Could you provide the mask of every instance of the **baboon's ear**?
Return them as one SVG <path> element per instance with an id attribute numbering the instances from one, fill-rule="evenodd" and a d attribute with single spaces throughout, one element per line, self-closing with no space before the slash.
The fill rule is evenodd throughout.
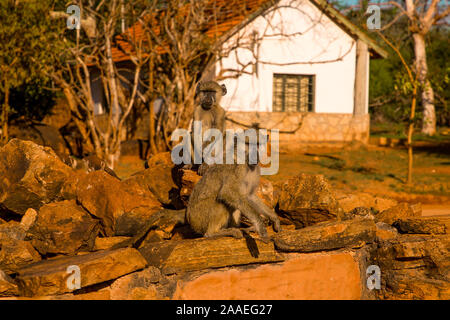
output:
<path id="1" fill-rule="evenodd" d="M 222 91 L 222 96 L 226 95 L 227 91 L 225 84 L 223 84 L 221 85 Z"/>

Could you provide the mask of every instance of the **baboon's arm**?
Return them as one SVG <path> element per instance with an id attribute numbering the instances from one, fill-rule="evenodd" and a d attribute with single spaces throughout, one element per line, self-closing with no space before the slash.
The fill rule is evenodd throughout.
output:
<path id="1" fill-rule="evenodd" d="M 279 219 L 275 212 L 272 210 L 262 202 L 262 200 L 258 198 L 255 194 L 254 194 L 249 197 L 249 200 L 252 206 L 253 207 L 260 213 L 261 213 L 265 216 L 273 223 L 273 227 L 276 232 L 282 231 L 281 230 L 281 228 Z"/>

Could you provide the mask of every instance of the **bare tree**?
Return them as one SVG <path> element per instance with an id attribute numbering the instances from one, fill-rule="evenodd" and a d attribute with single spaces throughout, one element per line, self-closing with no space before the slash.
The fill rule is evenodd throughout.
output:
<path id="1" fill-rule="evenodd" d="M 126 134 L 126 121 L 139 99 L 138 88 L 141 78 L 143 66 L 146 62 L 146 58 L 141 56 L 141 50 L 134 50 L 130 57 L 128 65 L 119 67 L 113 60 L 113 52 L 123 11 L 121 0 L 101 1 L 85 1 L 79 0 L 74 3 L 80 7 L 82 19 L 81 24 L 84 34 L 79 31 L 71 30 L 66 31 L 64 35 L 70 44 L 66 50 L 66 57 L 51 75 L 55 83 L 61 87 L 67 99 L 76 124 L 85 142 L 92 147 L 98 157 L 107 160 L 109 167 L 114 168 L 120 154 L 120 144 Z M 97 115 L 95 111 L 99 107 L 95 105 L 93 83 L 100 83 L 104 97 L 103 114 Z M 52 14 L 54 18 L 67 17 L 66 13 L 56 12 Z M 70 41 L 74 36 L 69 32 L 76 32 L 75 40 Z M 83 28 L 83 21 L 88 22 Z"/>
<path id="2" fill-rule="evenodd" d="M 399 48 L 397 47 L 382 34 L 381 32 L 377 31 L 378 35 L 382 38 L 384 42 L 390 46 L 399 57 L 406 72 L 409 81 L 407 87 L 411 86 L 412 90 L 412 94 L 409 120 L 407 137 L 408 157 L 407 182 L 407 184 L 412 184 L 413 180 L 412 174 L 413 170 L 413 152 L 412 137 L 414 130 L 414 124 L 416 112 L 416 107 L 418 84 L 418 72 L 414 77 L 413 71 L 408 65 L 405 59 L 401 53 Z"/>
<path id="3" fill-rule="evenodd" d="M 435 24 L 447 17 L 450 13 L 450 8 L 447 1 L 444 1 L 445 5 L 439 6 L 439 0 L 406 0 L 402 1 L 391 1 L 389 3 L 399 8 L 400 10 L 399 16 L 404 15 L 408 17 L 410 24 L 409 28 L 411 32 L 414 41 L 415 67 L 420 85 L 423 109 L 423 120 L 422 133 L 429 135 L 434 135 L 436 131 L 436 118 L 434 100 L 434 92 L 428 77 L 428 69 L 426 53 L 426 35 Z"/>

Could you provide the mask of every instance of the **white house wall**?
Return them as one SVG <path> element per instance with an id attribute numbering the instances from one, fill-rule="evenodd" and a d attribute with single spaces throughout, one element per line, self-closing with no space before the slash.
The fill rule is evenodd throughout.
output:
<path id="1" fill-rule="evenodd" d="M 225 43 L 224 48 L 234 46 L 237 38 L 249 39 L 256 30 L 261 39 L 258 53 L 257 45 L 253 50 L 259 57 L 257 66 L 247 66 L 246 71 L 253 74 L 244 74 L 236 79 L 228 78 L 220 82 L 227 85 L 228 93 L 222 100 L 223 107 L 229 111 L 256 111 L 263 112 L 272 111 L 273 73 L 315 75 L 315 113 L 353 113 L 356 48 L 356 41 L 345 32 L 326 16 L 315 6 L 307 0 L 282 0 L 277 9 L 267 14 L 266 18 L 259 16 Z M 244 49 L 231 50 L 231 54 L 219 61 L 216 66 L 216 77 L 222 70 L 238 68 L 238 58 L 241 63 L 256 62 L 250 50 Z M 291 37 L 275 36 L 270 36 L 278 33 L 291 34 Z M 293 35 L 300 31 L 302 35 Z M 285 65 L 269 64 L 272 62 Z"/>

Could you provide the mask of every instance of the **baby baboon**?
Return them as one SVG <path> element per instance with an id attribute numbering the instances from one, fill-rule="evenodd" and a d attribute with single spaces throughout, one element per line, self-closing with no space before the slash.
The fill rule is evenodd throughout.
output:
<path id="1" fill-rule="evenodd" d="M 267 242 L 269 238 L 260 214 L 264 215 L 273 223 L 273 227 L 276 232 L 280 231 L 280 222 L 275 212 L 267 207 L 256 195 L 260 180 L 260 169 L 258 165 L 244 164 L 225 164 L 211 166 L 194 188 L 190 198 L 186 213 L 186 220 L 194 231 L 207 237 L 220 236 L 231 236 L 242 239 L 243 235 L 240 225 L 241 213 L 253 224 L 249 229 L 257 232 L 263 241 Z"/>
<path id="2" fill-rule="evenodd" d="M 201 136 L 203 137 L 205 131 L 212 128 L 220 130 L 224 135 L 225 127 L 225 110 L 220 105 L 220 100 L 227 92 L 226 85 L 220 85 L 214 81 L 208 81 L 203 83 L 199 83 L 196 90 L 196 96 L 199 102 L 199 104 L 195 107 L 193 117 L 193 126 L 196 121 L 201 121 L 202 125 Z M 194 143 L 194 139 L 198 139 L 192 132 L 191 136 L 193 145 Z M 208 142 L 202 142 L 202 149 L 203 151 Z M 202 164 L 202 166 L 206 166 L 206 164 Z M 194 156 L 193 152 L 191 156 Z M 206 170 L 200 170 L 200 172 Z"/>

